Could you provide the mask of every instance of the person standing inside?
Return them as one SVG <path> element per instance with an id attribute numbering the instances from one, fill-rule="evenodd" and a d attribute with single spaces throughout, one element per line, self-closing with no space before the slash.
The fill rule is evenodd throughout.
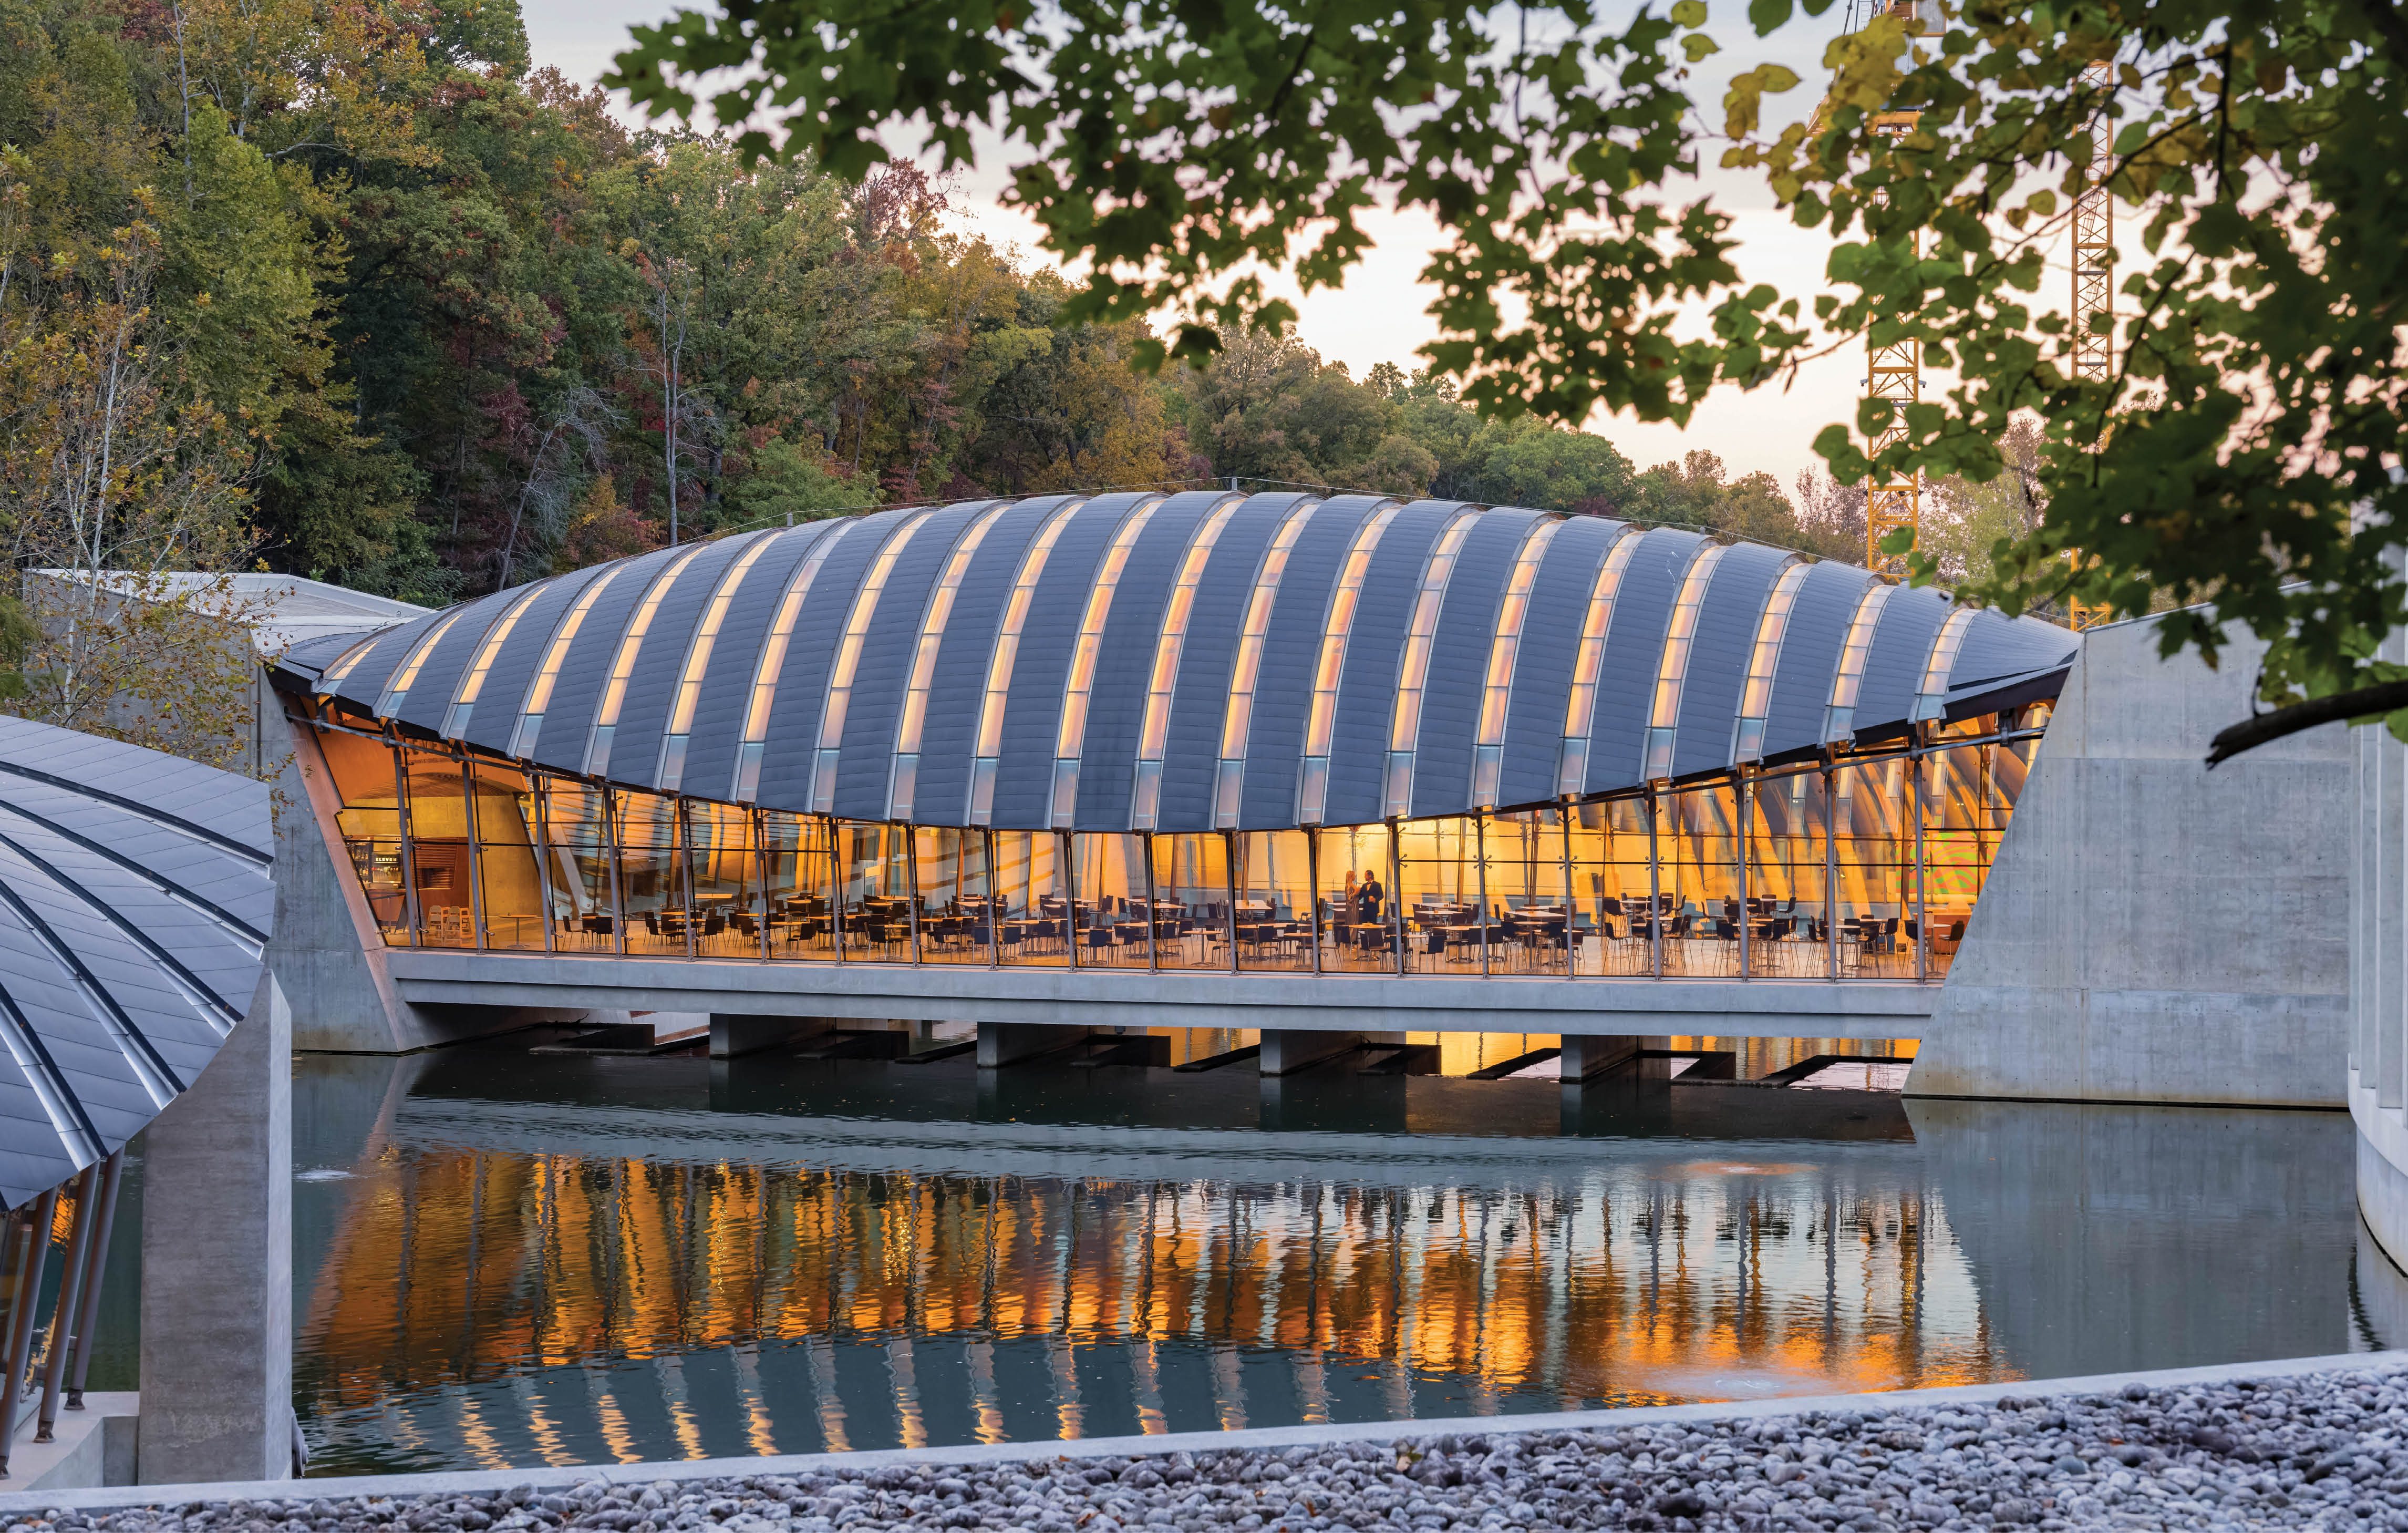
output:
<path id="1" fill-rule="evenodd" d="M 1373 870 L 1366 868 L 1356 893 L 1356 912 L 1358 921 L 1361 924 L 1377 927 L 1382 922 L 1384 900 L 1384 891 Z"/>

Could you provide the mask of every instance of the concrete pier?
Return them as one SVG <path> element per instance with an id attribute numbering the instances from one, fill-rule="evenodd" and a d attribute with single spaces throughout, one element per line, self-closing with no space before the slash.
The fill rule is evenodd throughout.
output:
<path id="1" fill-rule="evenodd" d="M 1642 1044 L 1649 1041 L 1634 1036 L 1567 1036 L 1562 1039 L 1558 1063 L 1559 1079 L 1567 1084 L 1576 1084 L 1598 1078 L 1634 1059 Z"/>
<path id="2" fill-rule="evenodd" d="M 982 1069 L 998 1067 L 1072 1047 L 1093 1034 L 1087 1026 L 981 1022 L 977 1026 L 976 1064 Z"/>
<path id="3" fill-rule="evenodd" d="M 1286 1075 L 1312 1067 L 1340 1054 L 1371 1043 L 1404 1043 L 1404 1033 L 1375 1033 L 1332 1032 L 1292 1029 L 1266 1029 L 1261 1032 L 1260 1073 L 1267 1078 Z"/>
<path id="4" fill-rule="evenodd" d="M 138 1477 L 145 1483 L 284 1479 L 293 1472 L 294 1426 L 292 1405 L 292 1017 L 273 974 L 263 976 L 251 1009 L 206 1070 L 149 1128 L 144 1157 Z"/>
<path id="5" fill-rule="evenodd" d="M 811 1038 L 833 1029 L 838 1020 L 823 1017 L 767 1016 L 754 1014 L 710 1013 L 709 1017 L 709 1057 L 734 1058 Z"/>

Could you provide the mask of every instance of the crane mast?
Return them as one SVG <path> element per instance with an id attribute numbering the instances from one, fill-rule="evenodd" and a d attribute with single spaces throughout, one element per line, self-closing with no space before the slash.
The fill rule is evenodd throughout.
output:
<path id="1" fill-rule="evenodd" d="M 1909 572 L 1909 555 L 1919 534 L 1923 478 L 1919 468 L 1900 472 L 1877 468 L 1866 488 L 1866 568 L 1892 580 L 1905 578 Z M 1867 397 L 1890 403 L 1885 424 L 1869 442 L 1869 455 L 1874 457 L 1907 435 L 1906 407 L 1920 401 L 1922 361 L 1920 341 L 1911 336 L 1887 346 L 1868 341 Z M 1886 0 L 1885 12 L 1911 24 L 1916 36 L 1935 36 L 1940 29 L 1914 0 Z M 1912 110 L 1877 113 L 1871 124 L 1876 132 L 1895 140 L 1912 132 L 1921 114 Z M 1885 552 L 1882 544 L 1890 534 L 1902 527 L 1910 533 L 1907 552 Z M 1921 256 L 1922 233 L 1912 236 L 1914 256 Z M 1886 205 L 1885 191 L 1878 198 Z"/>
<path id="2" fill-rule="evenodd" d="M 2114 163 L 2114 123 L 2102 107 L 2090 120 L 2092 152 L 2084 183 L 2073 204 L 2071 224 L 2071 371 L 2078 380 L 2105 383 L 2113 377 L 2113 202 L 2107 188 Z M 2070 602 L 2071 627 L 2079 632 L 2109 620 L 2113 608 L 2074 599 Z M 2112 59 L 2094 62 L 2086 72 L 2093 80 L 2112 88 L 2115 77 Z M 2068 557 L 2079 565 L 2080 551 L 2071 551 Z M 2093 322 L 2102 316 L 2111 322 L 2095 326 Z"/>

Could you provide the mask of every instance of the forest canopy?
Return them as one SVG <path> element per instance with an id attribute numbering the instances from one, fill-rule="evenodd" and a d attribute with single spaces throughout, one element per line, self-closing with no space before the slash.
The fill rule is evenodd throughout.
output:
<path id="1" fill-rule="evenodd" d="M 20 568 L 275 569 L 435 604 L 723 528 L 908 501 L 1231 479 L 1440 495 L 1693 524 L 1843 558 L 1861 558 L 1861 494 L 1731 473 L 1709 452 L 1642 471 L 1604 437 L 1539 422 L 1483 420 L 1445 381 L 1383 365 L 1358 379 L 1290 337 L 1242 336 L 1202 370 L 1140 366 L 1155 339 L 1140 320 L 1061 323 L 1072 293 L 1054 275 L 960 229 L 942 185 L 907 165 L 843 179 L 803 159 L 750 163 L 720 136 L 628 130 L 596 90 L 534 67 L 512 0 L 0 0 L 0 504 Z"/>

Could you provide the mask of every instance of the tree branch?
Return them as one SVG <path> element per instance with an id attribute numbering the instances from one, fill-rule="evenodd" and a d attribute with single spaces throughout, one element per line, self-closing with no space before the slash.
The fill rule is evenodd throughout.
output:
<path id="1" fill-rule="evenodd" d="M 2214 738 L 2204 764 L 2210 768 L 2250 750 L 2285 737 L 2329 723 L 2388 713 L 2408 707 L 2408 681 L 2393 681 L 2319 697 L 2264 712 L 2222 730 Z"/>

